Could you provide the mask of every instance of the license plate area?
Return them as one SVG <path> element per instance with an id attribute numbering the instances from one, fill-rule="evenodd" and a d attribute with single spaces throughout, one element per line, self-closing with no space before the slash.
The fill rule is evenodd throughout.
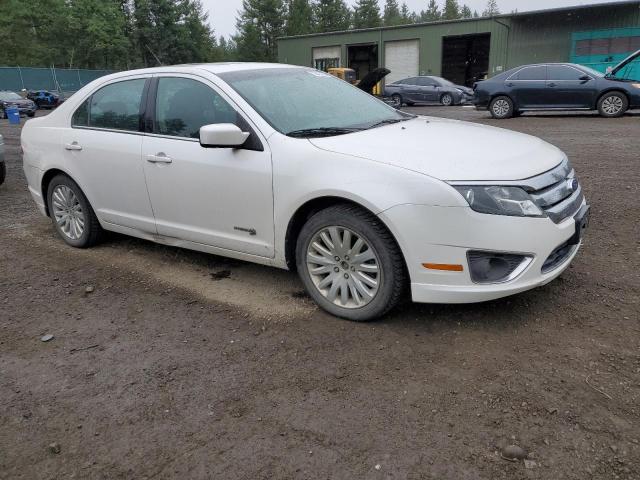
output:
<path id="1" fill-rule="evenodd" d="M 575 232 L 573 236 L 569 239 L 568 244 L 573 245 L 579 244 L 581 240 L 583 235 L 589 224 L 590 212 L 590 205 L 585 205 L 574 215 L 575 225 Z"/>

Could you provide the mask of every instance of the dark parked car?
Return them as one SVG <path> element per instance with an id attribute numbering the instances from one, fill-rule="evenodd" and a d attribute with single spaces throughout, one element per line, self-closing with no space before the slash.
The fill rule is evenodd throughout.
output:
<path id="1" fill-rule="evenodd" d="M 456 105 L 468 102 L 472 100 L 474 94 L 473 90 L 467 87 L 455 84 L 443 78 L 434 76 L 417 76 L 400 80 L 385 86 L 385 96 L 391 97 L 398 106 L 404 103 L 408 105 L 412 105 L 416 103 L 429 103 L 438 102 L 445 106 Z"/>
<path id="2" fill-rule="evenodd" d="M 6 174 L 6 167 L 4 157 L 4 143 L 2 135 L 0 135 L 0 185 L 4 182 Z"/>
<path id="3" fill-rule="evenodd" d="M 37 108 L 35 103 L 29 99 L 25 99 L 16 93 L 11 91 L 0 91 L 0 116 L 5 119 L 8 118 L 6 110 L 9 107 L 17 107 L 20 114 L 25 114 L 30 117 L 34 116 Z"/>
<path id="4" fill-rule="evenodd" d="M 31 100 L 36 104 L 38 108 L 49 109 L 55 108 L 59 105 L 60 101 L 60 97 L 58 94 L 51 92 L 47 90 L 37 90 L 35 91 L 29 91 L 27 94 L 27 98 Z"/>
<path id="5" fill-rule="evenodd" d="M 640 50 L 605 74 L 579 64 L 561 63 L 528 65 L 516 68 L 474 85 L 475 96 L 473 101 L 477 109 L 488 109 L 494 118 L 502 119 L 513 117 L 525 111 L 558 110 L 598 110 L 603 117 L 620 117 L 627 109 L 640 107 Z"/>

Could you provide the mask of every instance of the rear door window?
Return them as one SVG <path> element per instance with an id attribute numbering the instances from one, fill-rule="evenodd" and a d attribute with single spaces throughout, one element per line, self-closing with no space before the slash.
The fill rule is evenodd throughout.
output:
<path id="1" fill-rule="evenodd" d="M 164 135 L 191 138 L 199 138 L 199 131 L 202 126 L 212 124 L 229 123 L 238 124 L 238 115 L 234 108 L 210 87 L 198 81 L 186 78 L 174 77 L 161 77 L 158 82 L 156 101 L 156 112 L 155 133 Z"/>
<path id="2" fill-rule="evenodd" d="M 532 66 L 530 67 L 526 67 L 521 70 L 517 73 L 515 78 L 511 76 L 511 80 L 537 81 L 543 81 L 547 79 L 547 66 Z"/>
<path id="3" fill-rule="evenodd" d="M 140 121 L 140 108 L 146 79 L 135 79 L 115 83 L 105 86 L 93 94 L 89 101 L 88 123 L 90 127 L 129 131 L 139 131 Z M 74 116 L 80 123 L 87 116 L 83 111 L 84 106 L 81 106 Z"/>

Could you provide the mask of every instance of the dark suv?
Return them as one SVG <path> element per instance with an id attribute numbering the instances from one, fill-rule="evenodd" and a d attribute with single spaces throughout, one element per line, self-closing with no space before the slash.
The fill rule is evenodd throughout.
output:
<path id="1" fill-rule="evenodd" d="M 37 108 L 36 104 L 32 100 L 23 98 L 15 92 L 9 91 L 0 91 L 0 116 L 5 119 L 8 118 L 6 109 L 12 107 L 17 108 L 20 114 L 25 114 L 29 117 L 33 117 L 35 115 Z"/>
<path id="2" fill-rule="evenodd" d="M 598 110 L 603 117 L 620 117 L 630 108 L 640 107 L 640 50 L 605 74 L 579 64 L 563 63 L 541 64 L 521 66 L 474 85 L 475 96 L 473 102 L 478 109 L 488 109 L 494 118 L 503 119 L 515 116 L 524 111 L 570 110 Z"/>

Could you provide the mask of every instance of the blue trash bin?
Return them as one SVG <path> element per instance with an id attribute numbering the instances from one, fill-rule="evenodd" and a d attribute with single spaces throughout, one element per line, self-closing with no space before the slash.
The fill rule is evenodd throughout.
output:
<path id="1" fill-rule="evenodd" d="M 20 124 L 20 116 L 19 111 L 17 107 L 7 107 L 6 109 L 6 113 L 10 124 Z"/>

